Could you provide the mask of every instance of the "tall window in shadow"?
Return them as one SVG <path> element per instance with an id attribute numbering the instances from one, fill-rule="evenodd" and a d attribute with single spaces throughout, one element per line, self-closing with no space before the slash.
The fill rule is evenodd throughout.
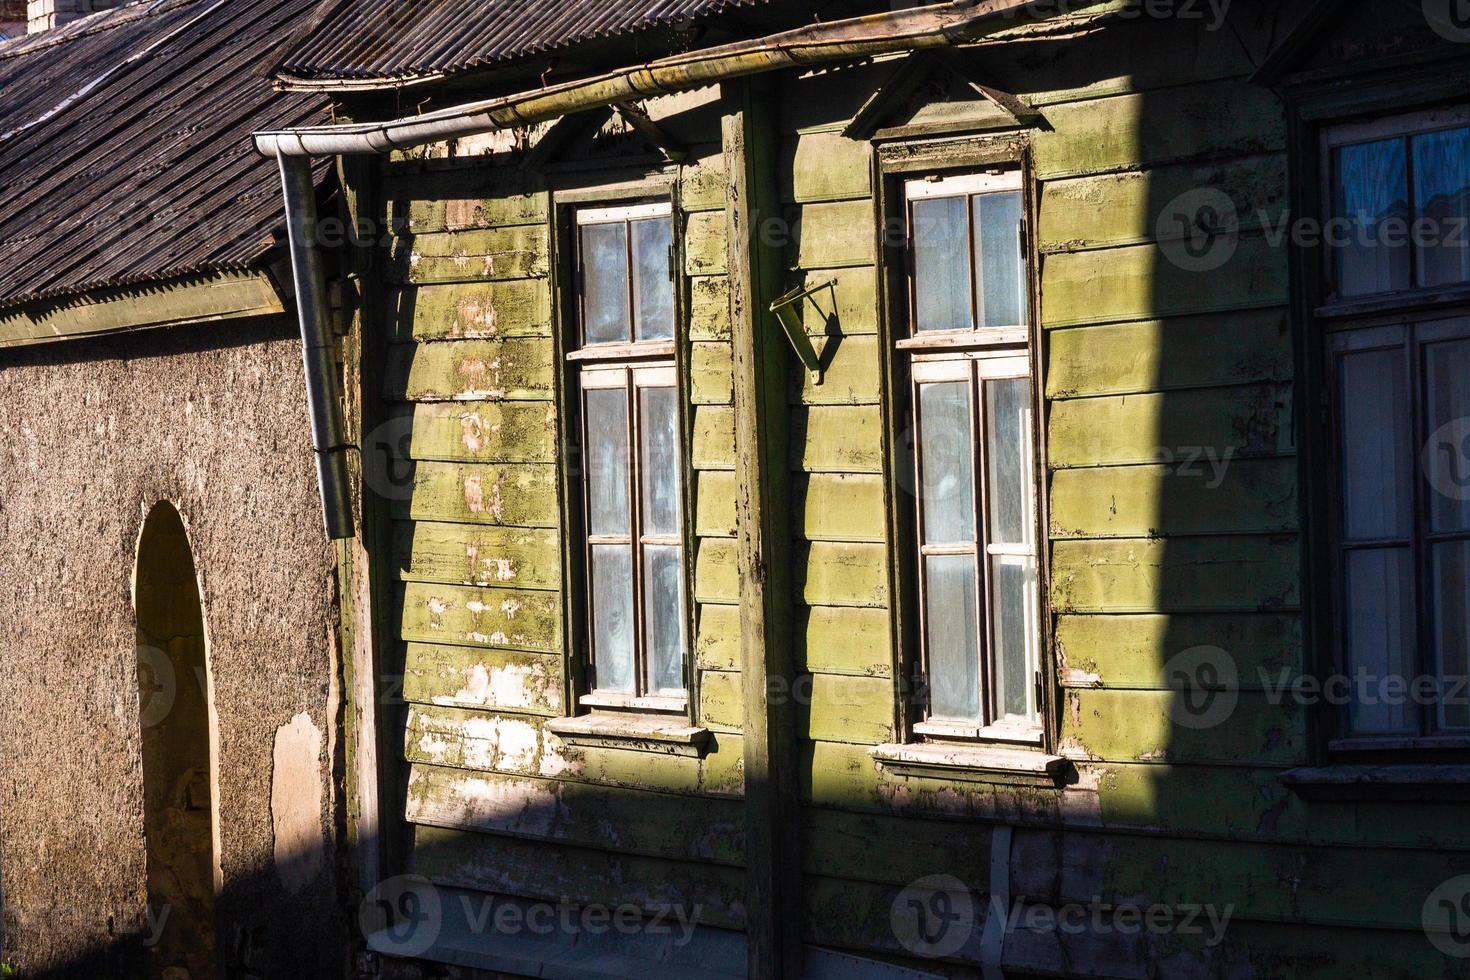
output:
<path id="1" fill-rule="evenodd" d="M 197 980 L 215 977 L 215 864 L 211 764 L 211 717 L 204 623 L 196 570 L 185 529 L 178 513 L 169 503 L 158 503 L 148 514 L 140 537 L 134 583 L 145 819 L 150 977 Z"/>

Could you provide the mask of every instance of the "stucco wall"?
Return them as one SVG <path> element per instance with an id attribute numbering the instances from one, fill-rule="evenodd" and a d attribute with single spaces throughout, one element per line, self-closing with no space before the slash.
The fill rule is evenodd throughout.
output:
<path id="1" fill-rule="evenodd" d="M 129 933 L 148 932 L 138 686 L 132 580 L 138 535 L 150 507 L 170 500 L 182 515 L 198 567 L 212 676 L 218 742 L 219 948 L 232 976 L 340 976 L 340 920 L 334 878 L 339 796 L 332 786 L 339 754 L 331 549 L 322 532 L 297 342 L 285 317 L 0 352 L 0 818 L 6 957 L 27 976 L 60 967 L 81 976 L 132 976 Z M 321 847 L 278 870 L 278 827 L 290 827 L 291 849 Z M 318 812 L 302 818 L 301 800 Z"/>

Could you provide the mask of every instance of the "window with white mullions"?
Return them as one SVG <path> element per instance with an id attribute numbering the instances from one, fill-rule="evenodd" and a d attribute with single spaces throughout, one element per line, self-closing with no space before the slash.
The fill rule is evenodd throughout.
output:
<path id="1" fill-rule="evenodd" d="M 913 727 L 918 735 L 1038 742 L 1041 734 L 1039 694 L 1041 629 L 1032 378 L 1025 223 L 1019 171 L 915 181 L 906 183 L 910 250 L 910 335 L 896 346 L 909 357 L 916 470 L 920 685 L 927 695 L 927 717 Z"/>
<path id="2" fill-rule="evenodd" d="M 583 705 L 677 710 L 685 706 L 687 631 L 684 544 L 683 462 L 678 386 L 673 364 L 674 308 L 671 264 L 672 220 L 669 204 L 587 209 L 577 212 L 579 291 L 584 347 L 567 355 L 578 364 L 583 443 L 590 691 L 582 697 Z"/>

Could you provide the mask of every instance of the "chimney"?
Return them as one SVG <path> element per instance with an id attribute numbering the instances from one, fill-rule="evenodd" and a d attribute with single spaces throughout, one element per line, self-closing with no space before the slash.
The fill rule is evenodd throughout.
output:
<path id="1" fill-rule="evenodd" d="M 28 0 L 26 12 L 28 33 L 35 33 L 57 27 L 93 12 L 123 5 L 128 0 Z M 5 3 L 8 12 L 11 0 L 0 0 Z"/>

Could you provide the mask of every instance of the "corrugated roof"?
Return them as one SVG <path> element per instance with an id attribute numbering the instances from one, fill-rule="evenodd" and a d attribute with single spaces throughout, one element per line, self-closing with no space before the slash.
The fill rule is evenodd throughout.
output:
<path id="1" fill-rule="evenodd" d="M 770 5 L 777 0 L 339 0 L 317 29 L 283 58 L 277 73 L 286 83 L 334 80 L 389 83 L 440 77 L 556 51 L 592 40 L 690 24 L 737 9 Z"/>
<path id="2" fill-rule="evenodd" d="M 251 267 L 274 246 L 273 232 L 285 226 L 276 164 L 255 154 L 249 135 L 255 130 L 327 122 L 324 97 L 275 91 L 268 73 L 288 33 L 304 24 L 316 0 L 152 0 L 89 16 L 55 30 L 0 43 L 0 306 L 150 280 Z"/>

